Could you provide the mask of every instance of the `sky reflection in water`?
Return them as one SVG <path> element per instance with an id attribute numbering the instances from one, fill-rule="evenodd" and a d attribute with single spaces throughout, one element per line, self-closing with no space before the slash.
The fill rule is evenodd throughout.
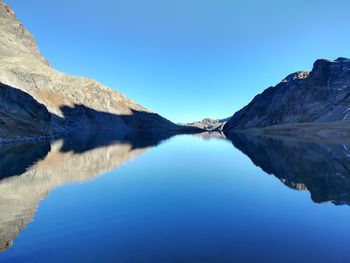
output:
<path id="1" fill-rule="evenodd" d="M 226 140 L 220 138 L 208 140 L 195 136 L 177 136 L 159 145 L 157 140 L 144 140 L 142 144 L 129 137 L 104 143 L 87 140 L 78 147 L 72 142 L 57 141 L 49 145 L 27 146 L 24 156 L 16 145 L 16 153 L 10 158 L 15 148 L 3 148 L 2 156 L 7 157 L 6 166 L 1 163 L 0 168 L 4 173 L 9 164 L 19 162 L 16 158 L 21 157 L 29 167 L 15 171 L 11 170 L 0 182 L 0 244 L 4 250 L 0 255 L 0 262 L 97 262 L 304 262 L 345 262 L 349 260 L 348 248 L 350 244 L 350 214 L 348 193 L 350 177 L 346 145 L 342 143 L 305 142 L 246 136 L 242 135 Z M 48 152 L 43 157 L 43 149 Z"/>

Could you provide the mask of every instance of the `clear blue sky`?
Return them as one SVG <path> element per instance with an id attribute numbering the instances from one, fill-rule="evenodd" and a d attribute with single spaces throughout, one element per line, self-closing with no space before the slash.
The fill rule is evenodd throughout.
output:
<path id="1" fill-rule="evenodd" d="M 220 118 L 227 117 L 250 101 L 256 94 L 277 83 L 290 73 L 299 70 L 310 70 L 314 61 L 318 58 L 334 59 L 341 56 L 350 57 L 350 1 L 346 0 L 322 1 L 324 0 L 262 1 L 244 0 L 240 1 L 218 0 L 176 0 L 172 1 L 158 0 L 100 0 L 96 1 L 90 0 L 4 0 L 13 7 L 17 15 L 36 38 L 42 53 L 50 62 L 54 68 L 70 74 L 88 76 L 118 90 L 137 102 L 175 122 L 183 122 L 201 119 L 205 117 Z"/>

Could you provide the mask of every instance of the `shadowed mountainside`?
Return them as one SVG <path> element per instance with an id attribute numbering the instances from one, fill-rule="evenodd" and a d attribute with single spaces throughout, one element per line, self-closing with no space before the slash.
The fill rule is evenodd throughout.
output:
<path id="1" fill-rule="evenodd" d="M 224 131 L 227 132 L 253 128 L 261 128 L 276 125 L 281 125 L 269 132 L 281 130 L 285 124 L 306 123 L 315 123 L 350 122 L 350 60 L 345 58 L 339 58 L 333 61 L 322 59 L 316 61 L 311 72 L 300 71 L 287 76 L 284 80 L 274 87 L 270 87 L 260 94 L 255 97 L 249 104 L 234 114 L 224 127 Z M 284 130 L 288 134 L 288 128 Z M 329 127 L 334 126 L 331 123 Z"/>
<path id="2" fill-rule="evenodd" d="M 310 192 L 312 200 L 317 203 L 327 202 L 329 201 L 337 205 L 345 204 L 350 205 L 350 139 L 343 143 L 336 142 L 306 141 L 302 141 L 292 137 L 270 137 L 240 133 L 233 134 L 228 138 L 232 141 L 233 145 L 249 157 L 253 163 L 267 173 L 275 176 L 283 183 L 289 187 L 298 190 L 306 190 Z"/>
<path id="3" fill-rule="evenodd" d="M 113 133 L 129 132 L 136 133 L 136 131 L 150 134 L 159 133 L 158 138 L 165 134 L 165 135 L 181 133 L 192 133 L 201 132 L 201 129 L 193 127 L 179 126 L 167 120 L 155 113 L 135 110 L 131 110 L 130 114 L 122 114 L 118 115 L 113 113 L 99 111 L 89 108 L 84 105 L 61 106 L 61 116 L 50 114 L 44 105 L 39 103 L 29 94 L 13 87 L 0 83 L 0 142 L 7 142 L 35 140 L 45 138 L 53 138 L 66 137 L 66 133 L 83 132 L 97 133 L 98 130 L 109 130 Z M 60 123 L 58 128 L 56 123 Z"/>
<path id="4" fill-rule="evenodd" d="M 51 116 L 44 105 L 39 103 L 31 96 L 27 93 L 4 84 L 0 83 L 0 142 L 10 138 L 39 136 L 46 136 L 50 134 L 50 124 Z"/>

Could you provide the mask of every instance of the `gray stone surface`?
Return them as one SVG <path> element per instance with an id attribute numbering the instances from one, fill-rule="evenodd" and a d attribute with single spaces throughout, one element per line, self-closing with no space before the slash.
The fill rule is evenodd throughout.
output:
<path id="1" fill-rule="evenodd" d="M 223 119 L 216 119 L 206 118 L 201 121 L 197 121 L 190 123 L 185 124 L 185 126 L 193 127 L 203 129 L 209 131 L 222 130 L 223 125 L 229 120 L 229 118 Z"/>

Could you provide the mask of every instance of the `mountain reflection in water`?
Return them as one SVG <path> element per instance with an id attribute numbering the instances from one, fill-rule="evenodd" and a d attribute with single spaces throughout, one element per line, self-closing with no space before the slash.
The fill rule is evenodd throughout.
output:
<path id="1" fill-rule="evenodd" d="M 34 144 L 10 145 L 0 147 L 0 169 L 1 173 L 0 182 L 0 251 L 12 246 L 12 242 L 33 218 L 41 200 L 45 198 L 51 189 L 63 184 L 87 181 L 97 176 L 117 168 L 125 162 L 176 134 L 134 133 L 112 133 L 107 131 L 93 134 L 78 134 L 52 142 L 42 142 Z M 260 167 L 267 173 L 275 176 L 286 185 L 296 190 L 309 190 L 312 200 L 317 203 L 329 201 L 337 205 L 342 204 L 350 204 L 350 143 L 332 142 L 301 141 L 294 138 L 274 138 L 244 134 L 236 134 L 227 138 L 222 133 L 204 133 L 195 136 L 200 136 L 204 139 L 229 139 L 233 145 L 250 158 L 255 165 Z"/>
<path id="2" fill-rule="evenodd" d="M 73 134 L 65 138 L 51 143 L 47 142 L 33 143 L 14 145 L 6 145 L 0 148 L 0 169 L 1 173 L 0 188 L 0 251 L 12 246 L 12 242 L 23 228 L 32 220 L 41 200 L 45 198 L 52 188 L 65 184 L 87 181 L 95 177 L 118 167 L 130 159 L 144 152 L 173 135 L 168 133 L 157 135 L 150 133 L 129 133 L 102 131 L 98 133 L 82 134 Z"/>
<path id="3" fill-rule="evenodd" d="M 290 187 L 297 190 L 309 190 L 312 200 L 317 203 L 327 202 L 329 201 L 337 205 L 350 204 L 350 141 L 339 140 L 330 142 L 324 141 L 305 141 L 291 137 L 270 137 L 239 133 L 229 138 L 235 147 L 241 151 L 251 159 L 253 163 L 267 173 L 276 176 L 281 182 Z"/>

